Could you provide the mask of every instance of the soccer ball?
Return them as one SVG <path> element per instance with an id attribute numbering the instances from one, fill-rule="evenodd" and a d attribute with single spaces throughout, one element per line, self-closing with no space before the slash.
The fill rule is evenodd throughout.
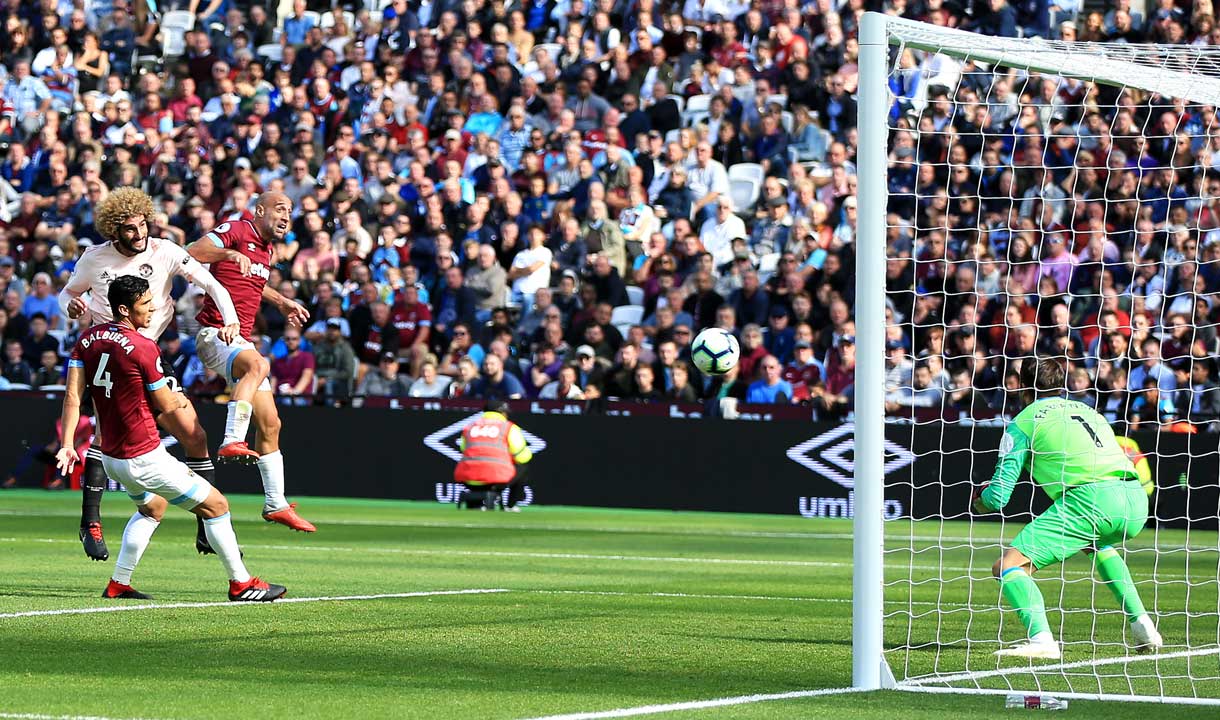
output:
<path id="1" fill-rule="evenodd" d="M 736 337 L 728 331 L 717 328 L 707 328 L 698 334 L 691 345 L 691 360 L 699 370 L 708 375 L 722 375 L 737 365 L 740 355 L 740 349 Z"/>

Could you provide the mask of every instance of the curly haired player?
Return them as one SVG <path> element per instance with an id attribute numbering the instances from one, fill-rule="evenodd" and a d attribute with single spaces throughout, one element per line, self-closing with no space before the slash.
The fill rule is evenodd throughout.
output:
<path id="1" fill-rule="evenodd" d="M 1062 654 L 1048 621 L 1043 597 L 1032 577 L 1034 571 L 1063 561 L 1081 551 L 1092 555 L 1097 573 L 1118 601 L 1130 624 L 1132 645 L 1139 652 L 1156 652 L 1164 643 L 1140 598 L 1124 559 L 1114 546 L 1138 535 L 1148 520 L 1148 497 L 1135 468 L 1103 417 L 1083 403 L 1063 398 L 1064 371 L 1059 362 L 1026 360 L 1020 372 L 1027 405 L 1006 428 L 999 448 L 1000 456 L 992 478 L 977 494 L 973 503 L 975 512 L 990 512 L 1004 508 L 1022 471 L 1027 468 L 1034 482 L 1055 502 L 1021 531 L 992 567 L 1004 598 L 1013 607 L 1027 630 L 1027 641 L 995 652 L 1001 656 L 1058 660 Z"/>
<path id="2" fill-rule="evenodd" d="M 95 225 L 107 242 L 88 249 L 79 260 L 71 277 L 58 297 L 62 312 L 85 327 L 114 320 L 107 296 L 109 286 L 118 276 L 129 275 L 147 280 L 154 297 L 154 310 L 149 326 L 137 329 L 141 334 L 156 342 L 173 320 L 174 308 L 171 293 L 174 276 L 181 276 L 203 289 L 215 304 L 223 318 L 222 332 L 226 337 L 237 338 L 240 327 L 237 314 L 227 290 L 197 261 L 181 247 L 169 240 L 149 237 L 148 220 L 154 213 L 152 199 L 137 188 L 120 188 L 109 194 L 96 208 Z M 87 556 L 99 562 L 109 558 L 101 524 L 100 505 L 106 486 L 106 475 L 102 465 L 98 442 L 87 454 L 82 483 L 83 492 L 80 536 Z M 210 482 L 214 482 L 214 467 L 209 456 L 207 438 L 192 404 L 185 402 L 172 411 L 160 413 L 157 424 L 177 438 L 185 450 L 187 466 Z M 197 528 L 196 547 L 200 553 L 212 553 L 201 519 Z M 171 390 L 181 393 L 176 381 L 170 376 Z M 99 424 L 99 435 L 108 432 Z"/>

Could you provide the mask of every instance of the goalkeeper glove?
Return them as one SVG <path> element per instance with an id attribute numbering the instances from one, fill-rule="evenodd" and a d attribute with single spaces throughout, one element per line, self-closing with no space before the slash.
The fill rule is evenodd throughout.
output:
<path id="1" fill-rule="evenodd" d="M 990 483 L 984 483 L 980 486 L 976 487 L 972 495 L 971 502 L 972 509 L 975 513 L 982 514 L 992 512 L 992 509 L 986 505 L 981 496 Z"/>

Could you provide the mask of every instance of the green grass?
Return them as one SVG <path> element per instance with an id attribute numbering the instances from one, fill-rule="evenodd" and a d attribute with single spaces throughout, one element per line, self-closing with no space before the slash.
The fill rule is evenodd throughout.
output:
<path id="1" fill-rule="evenodd" d="M 503 593 L 0 618 L 0 718 L 5 714 L 92 715 L 113 718 L 364 718 L 518 718 L 850 685 L 851 547 L 849 522 L 788 517 L 535 507 L 520 514 L 466 512 L 427 503 L 302 498 L 301 512 L 321 528 L 315 536 L 296 534 L 258 519 L 259 497 L 234 496 L 233 514 L 251 572 L 288 586 L 293 598 L 503 588 Z M 1015 620 L 996 611 L 996 584 L 986 578 L 994 551 L 951 540 L 941 550 L 928 540 L 903 540 L 910 526 L 891 525 L 886 581 L 915 580 L 908 592 L 896 584 L 887 595 L 887 643 L 905 642 L 909 624 L 912 649 L 891 649 L 890 661 L 910 675 L 996 668 L 987 640 L 1016 639 Z M 88 563 L 75 538 L 79 496 L 18 490 L 0 494 L 0 613 L 148 604 L 100 599 L 112 563 Z M 885 692 L 827 696 L 667 713 L 664 718 L 984 718 L 1003 711 L 1003 697 L 949 696 Z M 1166 581 L 1155 599 L 1167 640 L 1174 645 L 1216 643 L 1216 570 L 1215 537 L 1195 534 L 1188 568 L 1183 553 L 1158 556 L 1137 548 L 1130 556 L 1134 575 L 1150 577 L 1154 556 Z M 226 585 L 219 561 L 194 554 L 192 517 L 171 509 L 132 583 L 162 603 L 223 602 Z M 1087 577 L 1088 564 L 1072 562 L 1063 578 L 1042 581 L 1050 607 L 1110 607 L 1113 600 Z M 1121 639 L 1122 621 L 1112 613 L 1056 612 L 1051 619 L 1069 642 L 1100 638 Z M 1170 695 L 1190 691 L 1185 660 L 1132 663 L 1138 689 L 1149 691 L 1158 674 Z M 1039 678 L 1046 687 L 1127 692 L 1125 682 L 1083 669 Z M 1144 718 L 1166 710 L 1146 704 L 1073 702 L 1069 712 L 1081 717 Z M 120 494 L 110 494 L 103 507 L 113 556 L 132 505 Z M 1193 676 L 1220 676 L 1215 654 L 1191 660 Z M 1216 708 L 1173 708 L 1175 719 L 1217 716 Z M 1186 544 L 1181 535 L 1163 533 L 1154 540 L 1162 549 Z M 1068 645 L 1066 661 L 1091 659 L 1085 645 Z M 968 619 L 973 649 L 941 642 L 966 637 Z M 1220 698 L 1220 687 L 1204 682 L 1197 692 Z M 944 535 L 963 536 L 967 526 L 948 524 Z M 1102 646 L 1097 657 L 1121 656 L 1117 646 Z M 1198 617 L 1168 614 L 1173 607 L 1191 609 Z M 939 532 L 937 525 L 922 524 L 915 533 Z M 1003 677 L 982 683 L 1004 688 Z"/>

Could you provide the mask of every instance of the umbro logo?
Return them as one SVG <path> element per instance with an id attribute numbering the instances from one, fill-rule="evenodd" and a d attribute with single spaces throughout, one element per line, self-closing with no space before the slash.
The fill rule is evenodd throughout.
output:
<path id="1" fill-rule="evenodd" d="M 248 243 L 248 251 L 251 252 L 256 252 L 257 248 L 255 244 L 253 243 Z"/>
<path id="2" fill-rule="evenodd" d="M 786 456 L 793 461 L 849 490 L 854 490 L 854 457 L 855 447 L 853 423 L 846 423 L 786 450 Z M 887 474 L 913 463 L 915 456 L 911 451 L 887 439 L 884 443 L 886 457 L 883 472 Z"/>

